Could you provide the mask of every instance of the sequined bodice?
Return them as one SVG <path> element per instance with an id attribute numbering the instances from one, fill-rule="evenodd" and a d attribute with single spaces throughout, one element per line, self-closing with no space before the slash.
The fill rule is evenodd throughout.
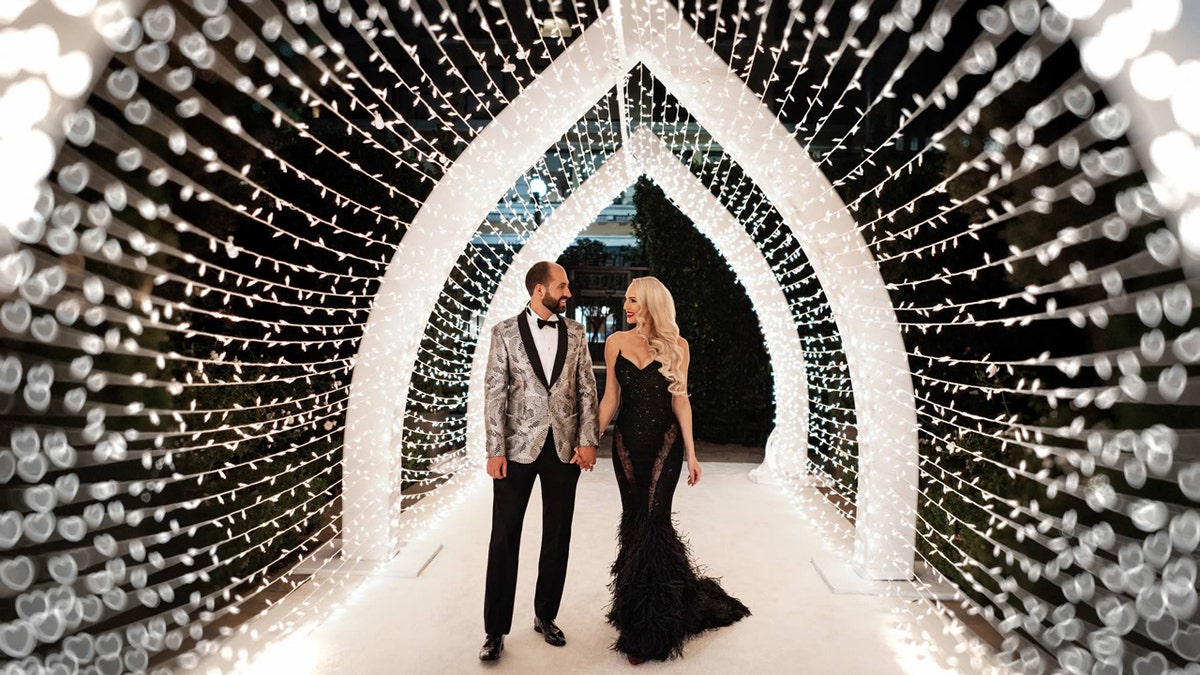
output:
<path id="1" fill-rule="evenodd" d="M 625 511 L 650 512 L 654 518 L 669 518 L 672 494 L 679 476 L 683 447 L 678 425 L 671 405 L 672 395 L 668 390 L 669 382 L 659 371 L 661 364 L 653 362 L 641 369 L 627 357 L 620 355 L 615 366 L 615 373 L 621 388 L 621 402 L 614 443 L 614 460 Z"/>
<path id="2" fill-rule="evenodd" d="M 626 436 L 642 438 L 651 437 L 661 437 L 676 420 L 671 406 L 672 395 L 668 390 L 669 383 L 659 370 L 662 364 L 655 360 L 640 370 L 634 362 L 622 354 L 618 357 L 616 365 L 616 376 L 621 388 L 621 404 L 617 425 L 619 430 Z"/>

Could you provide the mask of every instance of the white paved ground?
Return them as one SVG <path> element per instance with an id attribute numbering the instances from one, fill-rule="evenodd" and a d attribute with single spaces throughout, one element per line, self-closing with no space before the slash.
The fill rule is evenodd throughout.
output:
<path id="1" fill-rule="evenodd" d="M 540 500 L 535 489 L 526 523 L 514 626 L 500 662 L 481 665 L 476 656 L 483 639 L 482 603 L 491 492 L 483 480 L 428 535 L 445 547 L 418 578 L 394 578 L 384 572 L 362 580 L 349 579 L 339 591 L 295 611 L 306 594 L 297 592 L 277 613 L 301 626 L 275 646 L 243 634 L 228 642 L 223 654 L 207 658 L 194 672 L 319 674 L 530 673 L 787 673 L 873 675 L 978 672 L 954 647 L 963 643 L 943 635 L 943 622 L 929 612 L 927 602 L 831 593 L 811 563 L 812 557 L 846 553 L 846 542 L 819 535 L 812 515 L 835 522 L 837 517 L 814 489 L 801 490 L 794 503 L 781 487 L 752 484 L 745 476 L 752 464 L 706 462 L 703 481 L 692 489 L 681 483 L 675 502 L 680 527 L 691 543 L 696 558 L 754 613 L 734 626 L 700 636 L 689 644 L 682 659 L 633 667 L 608 649 L 615 633 L 603 620 L 620 503 L 609 459 L 600 460 L 596 471 L 581 477 L 567 586 L 558 622 L 569 639 L 565 648 L 550 647 L 532 629 L 532 601 L 540 527 Z M 257 619 L 260 632 L 271 622 Z"/>

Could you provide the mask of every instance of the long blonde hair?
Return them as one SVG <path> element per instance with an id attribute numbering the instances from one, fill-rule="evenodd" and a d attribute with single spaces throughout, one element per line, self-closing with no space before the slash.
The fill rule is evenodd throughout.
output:
<path id="1" fill-rule="evenodd" d="M 687 395 L 687 375 L 684 363 L 684 352 L 676 319 L 675 304 L 669 290 L 654 276 L 646 276 L 633 279 L 628 290 L 637 300 L 641 307 L 638 325 L 634 332 L 647 341 L 652 359 L 662 364 L 659 371 L 669 382 L 668 391 L 673 394 Z M 647 313 L 654 336 L 649 338 L 643 331 Z"/>

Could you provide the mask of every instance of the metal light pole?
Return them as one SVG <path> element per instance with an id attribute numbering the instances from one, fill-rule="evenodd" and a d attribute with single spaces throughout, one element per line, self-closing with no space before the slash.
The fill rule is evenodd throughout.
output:
<path id="1" fill-rule="evenodd" d="M 542 216 L 541 205 L 542 199 L 548 192 L 548 187 L 545 181 L 538 175 L 528 181 L 528 189 L 529 193 L 533 199 L 535 206 L 534 218 L 536 226 L 540 226 L 542 221 Z"/>

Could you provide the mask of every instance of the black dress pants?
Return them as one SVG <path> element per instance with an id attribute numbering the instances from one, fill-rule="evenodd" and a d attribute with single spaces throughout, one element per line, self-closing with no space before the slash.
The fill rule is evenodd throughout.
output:
<path id="1" fill-rule="evenodd" d="M 492 526 L 486 576 L 484 620 L 487 635 L 503 635 L 509 633 L 511 628 L 518 570 L 519 550 L 524 517 L 535 479 L 541 479 L 543 530 L 534 602 L 535 616 L 545 620 L 553 620 L 557 617 L 565 581 L 577 482 L 580 475 L 580 466 L 563 462 L 558 456 L 552 436 L 549 432 L 546 441 L 536 460 L 528 465 L 508 461 L 506 478 L 493 480 L 493 503 Z"/>

